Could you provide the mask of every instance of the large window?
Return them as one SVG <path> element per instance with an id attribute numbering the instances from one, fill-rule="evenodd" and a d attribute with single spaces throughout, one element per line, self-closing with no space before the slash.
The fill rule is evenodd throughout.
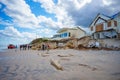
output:
<path id="1" fill-rule="evenodd" d="M 64 33 L 64 37 L 67 37 L 67 33 Z"/>
<path id="2" fill-rule="evenodd" d="M 62 38 L 68 37 L 68 33 L 66 32 L 64 33 L 63 33 L 59 36 Z"/>

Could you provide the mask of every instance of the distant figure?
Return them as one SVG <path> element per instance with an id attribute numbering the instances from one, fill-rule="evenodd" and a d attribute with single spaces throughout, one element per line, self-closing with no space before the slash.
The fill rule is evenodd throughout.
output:
<path id="1" fill-rule="evenodd" d="M 15 47 L 15 53 L 17 50 L 17 44 Z"/>
<path id="2" fill-rule="evenodd" d="M 46 44 L 47 48 L 47 54 L 48 54 L 50 46 L 48 45 L 50 44 Z"/>
<path id="3" fill-rule="evenodd" d="M 21 50 L 23 46 L 21 44 L 20 46 L 20 50 Z"/>
<path id="4" fill-rule="evenodd" d="M 45 49 L 45 45 L 43 43 L 42 45 L 42 49 L 44 52 Z"/>
<path id="5" fill-rule="evenodd" d="M 47 46 L 47 51 L 49 51 L 50 46 L 48 45 L 50 44 L 45 45 Z"/>
<path id="6" fill-rule="evenodd" d="M 17 50 L 17 45 L 15 47 Z"/>
<path id="7" fill-rule="evenodd" d="M 27 45 L 29 51 L 30 48 L 30 45 Z"/>
<path id="8" fill-rule="evenodd" d="M 27 48 L 27 44 L 24 45 L 25 51 Z"/>
<path id="9" fill-rule="evenodd" d="M 27 46 L 28 50 L 31 49 L 32 46 L 29 44 Z"/>
<path id="10" fill-rule="evenodd" d="M 23 50 L 25 50 L 25 45 L 21 45 L 23 46 Z"/>

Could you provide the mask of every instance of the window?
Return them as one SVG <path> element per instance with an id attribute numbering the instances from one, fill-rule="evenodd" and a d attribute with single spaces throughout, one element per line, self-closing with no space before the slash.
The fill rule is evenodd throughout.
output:
<path id="1" fill-rule="evenodd" d="M 99 39 L 100 38 L 100 34 L 98 32 L 96 35 L 96 39 Z"/>
<path id="2" fill-rule="evenodd" d="M 117 27 L 117 21 L 114 21 L 114 26 Z"/>
<path id="3" fill-rule="evenodd" d="M 108 27 L 111 27 L 111 21 L 110 21 L 108 22 L 107 23 Z"/>
<path id="4" fill-rule="evenodd" d="M 91 31 L 93 31 L 93 25 L 91 28 Z"/>
<path id="5" fill-rule="evenodd" d="M 64 33 L 64 37 L 67 37 L 67 33 Z"/>
<path id="6" fill-rule="evenodd" d="M 71 35 L 69 31 L 69 33 L 69 38 Z"/>

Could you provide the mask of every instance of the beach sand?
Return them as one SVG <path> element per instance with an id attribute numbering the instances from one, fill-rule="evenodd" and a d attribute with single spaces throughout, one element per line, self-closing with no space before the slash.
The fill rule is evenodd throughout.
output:
<path id="1" fill-rule="evenodd" d="M 120 80 L 120 51 L 114 51 L 96 50 L 77 50 L 69 49 L 63 50 L 65 49 L 60 49 L 50 50 L 47 55 L 45 51 L 26 50 L 17 50 L 11 49 L 13 50 L 7 50 L 3 52 L 0 52 L 0 80 Z M 57 70 L 54 66 L 50 64 L 50 61 L 51 59 L 58 60 L 60 64 L 63 68 L 63 71 L 59 70 Z M 64 54 L 66 56 L 63 56 Z M 60 56 L 61 54 L 62 56 Z"/>

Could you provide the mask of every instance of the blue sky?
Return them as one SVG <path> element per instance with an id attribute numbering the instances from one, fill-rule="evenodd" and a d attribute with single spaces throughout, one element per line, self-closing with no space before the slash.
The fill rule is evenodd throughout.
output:
<path id="1" fill-rule="evenodd" d="M 78 26 L 83 29 L 87 31 L 89 30 L 89 25 L 98 13 L 101 13 L 110 16 L 116 14 L 118 11 L 119 13 L 120 5 L 119 6 L 120 2 L 119 0 L 0 0 L 0 45 L 7 45 L 11 43 L 16 44 L 21 44 L 28 43 L 32 40 L 39 37 L 51 37 L 55 34 L 58 29 L 68 27 L 74 27 Z"/>

